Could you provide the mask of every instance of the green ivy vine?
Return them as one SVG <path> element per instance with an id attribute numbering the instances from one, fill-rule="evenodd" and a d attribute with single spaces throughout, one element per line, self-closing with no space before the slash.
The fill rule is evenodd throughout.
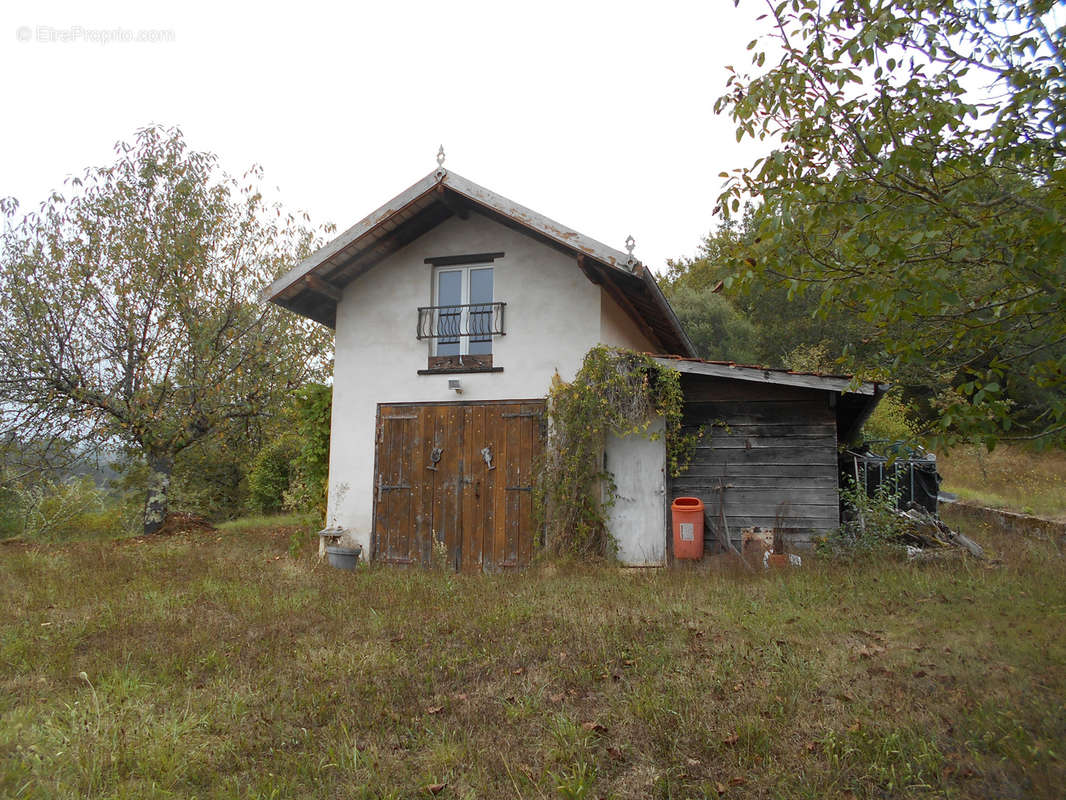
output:
<path id="1" fill-rule="evenodd" d="M 683 398 L 679 371 L 658 363 L 648 355 L 601 345 L 589 350 L 574 380 L 568 384 L 555 377 L 548 398 L 551 431 L 536 485 L 535 510 L 539 523 L 545 526 L 549 547 L 555 552 L 567 552 L 582 557 L 612 555 L 616 546 L 607 528 L 606 512 L 616 500 L 616 485 L 610 472 L 604 466 L 603 456 L 607 434 L 622 436 L 641 434 L 655 440 L 664 435 L 669 473 L 675 478 L 688 468 L 703 429 L 686 434 L 682 432 Z M 662 433 L 649 430 L 654 419 L 661 416 L 665 423 Z"/>

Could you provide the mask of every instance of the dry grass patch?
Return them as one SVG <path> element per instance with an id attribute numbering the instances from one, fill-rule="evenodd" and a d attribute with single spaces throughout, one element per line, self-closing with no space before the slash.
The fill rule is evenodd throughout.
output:
<path id="1" fill-rule="evenodd" d="M 6 549 L 0 553 L 0 795 L 19 797 L 529 797 L 1056 797 L 1066 779 L 1061 742 L 1066 740 L 1066 646 L 1061 635 L 1066 609 L 1063 559 L 1051 544 L 1026 540 L 984 540 L 1003 562 L 997 566 L 860 562 L 846 566 L 807 560 L 803 569 L 757 576 L 687 570 L 623 576 L 615 569 L 553 564 L 517 575 L 477 577 L 371 568 L 347 575 L 316 562 L 314 527 L 276 525 L 118 545 L 90 542 L 54 549 Z"/>
<path id="2" fill-rule="evenodd" d="M 989 454 L 983 447 L 961 446 L 938 458 L 938 468 L 944 479 L 944 489 L 957 494 L 963 499 L 991 507 L 1057 519 L 1066 520 L 1066 451 L 1056 450 L 1040 453 L 1015 445 L 1001 445 Z"/>

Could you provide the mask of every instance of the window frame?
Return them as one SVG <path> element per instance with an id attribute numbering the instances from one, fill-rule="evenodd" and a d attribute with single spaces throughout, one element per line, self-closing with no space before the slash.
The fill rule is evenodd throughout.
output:
<path id="1" fill-rule="evenodd" d="M 461 272 L 460 293 L 460 301 L 457 305 L 463 306 L 460 313 L 459 330 L 469 330 L 471 301 L 470 296 L 471 272 L 475 270 L 487 269 L 492 272 L 492 295 L 489 301 L 478 305 L 487 305 L 491 309 L 496 301 L 495 268 L 491 260 L 486 262 L 455 265 L 441 265 L 433 267 L 431 282 L 431 305 L 439 308 L 442 304 L 440 298 L 440 275 L 449 272 Z M 444 337 L 432 338 L 431 357 L 455 357 L 462 358 L 472 355 L 469 351 L 473 336 L 461 336 L 451 337 L 458 340 L 458 353 L 441 354 L 440 350 L 441 344 L 454 345 L 455 341 L 443 341 Z M 488 346 L 488 353 L 475 353 L 474 356 L 492 356 L 494 348 L 493 336 L 490 332 L 485 340 Z M 437 317 L 439 323 L 440 312 L 438 310 Z"/>

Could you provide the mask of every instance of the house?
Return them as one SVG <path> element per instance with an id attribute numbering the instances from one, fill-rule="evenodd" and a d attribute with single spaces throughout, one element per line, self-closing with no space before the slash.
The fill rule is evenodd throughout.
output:
<path id="1" fill-rule="evenodd" d="M 404 564 L 430 561 L 435 543 L 458 568 L 495 570 L 529 563 L 535 538 L 532 520 L 532 472 L 542 440 L 544 399 L 554 374 L 572 379 L 589 349 L 600 342 L 644 351 L 694 355 L 693 348 L 649 271 L 630 254 L 612 249 L 440 167 L 359 222 L 266 288 L 263 297 L 336 330 L 328 522 L 340 525 L 374 560 Z"/>
<path id="2" fill-rule="evenodd" d="M 533 475 L 546 428 L 544 399 L 554 375 L 572 380 L 588 350 L 599 343 L 694 360 L 694 349 L 649 270 L 631 254 L 610 248 L 445 169 L 441 166 L 347 230 L 266 288 L 262 297 L 336 330 L 328 518 L 375 561 L 396 564 L 428 563 L 439 557 L 463 571 L 492 571 L 529 564 L 538 535 L 532 517 Z M 620 490 L 611 520 L 623 562 L 661 565 L 670 555 L 665 521 L 668 494 L 690 485 L 667 481 L 663 443 L 637 438 L 609 442 L 605 456 Z M 832 398 L 853 395 L 836 383 L 813 389 L 825 407 L 819 419 L 832 417 Z M 698 385 L 708 376 L 693 376 L 694 403 L 703 403 Z M 759 391 L 776 392 L 774 381 L 762 381 Z M 825 436 L 816 444 L 834 449 L 836 443 Z M 723 376 L 720 383 L 733 386 L 736 376 Z"/>

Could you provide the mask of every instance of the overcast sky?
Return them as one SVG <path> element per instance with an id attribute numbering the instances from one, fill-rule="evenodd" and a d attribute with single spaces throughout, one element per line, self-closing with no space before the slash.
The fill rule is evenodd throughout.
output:
<path id="1" fill-rule="evenodd" d="M 558 2 L 258 3 L 239 9 L 227 3 L 71 3 L 6 1 L 0 9 L 0 67 L 5 78 L 5 123 L 0 129 L 0 196 L 15 196 L 26 210 L 34 207 L 69 174 L 113 161 L 112 145 L 148 123 L 180 125 L 192 147 L 214 151 L 231 174 L 259 162 L 285 206 L 344 229 L 435 168 L 436 147 L 443 143 L 451 170 L 620 250 L 630 232 L 637 239 L 636 255 L 658 271 L 669 257 L 691 255 L 710 228 L 721 172 L 749 163 L 758 154 L 752 145 L 738 146 L 730 121 L 713 115 L 712 104 L 724 87 L 725 65 L 747 66 L 746 44 L 761 30 L 753 20 L 764 8 L 753 0 L 737 11 L 730 0 L 695 2 Z"/>

